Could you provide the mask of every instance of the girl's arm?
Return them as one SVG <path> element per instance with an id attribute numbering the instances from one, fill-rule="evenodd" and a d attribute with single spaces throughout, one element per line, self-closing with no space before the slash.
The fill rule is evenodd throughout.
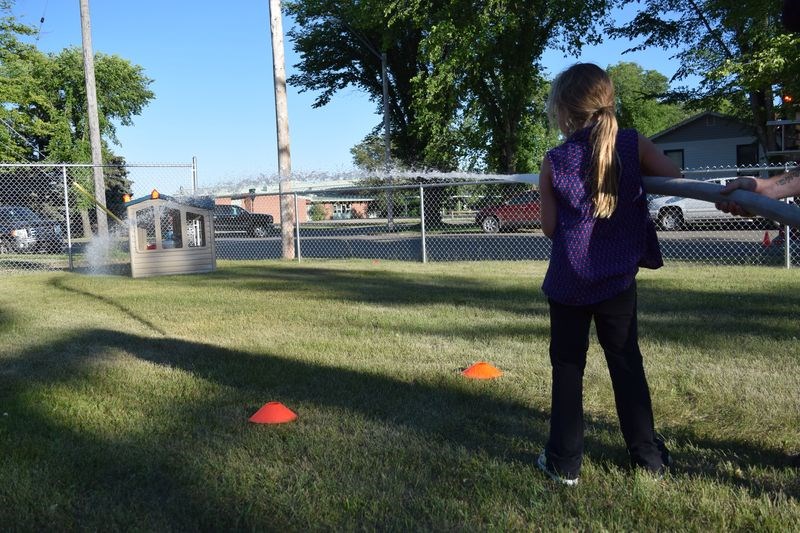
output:
<path id="1" fill-rule="evenodd" d="M 639 133 L 638 140 L 640 166 L 642 175 L 669 178 L 681 178 L 681 172 L 675 163 L 670 159 L 654 144 L 646 137 Z"/>
<path id="2" fill-rule="evenodd" d="M 541 203 L 541 227 L 543 232 L 547 237 L 552 238 L 556 225 L 556 206 L 555 195 L 552 184 L 552 169 L 548 158 L 545 156 L 542 163 L 539 176 L 539 184 Z"/>

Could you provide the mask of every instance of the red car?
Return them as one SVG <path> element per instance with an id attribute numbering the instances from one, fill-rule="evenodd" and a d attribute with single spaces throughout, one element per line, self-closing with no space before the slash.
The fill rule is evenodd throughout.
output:
<path id="1" fill-rule="evenodd" d="M 539 191 L 527 191 L 511 197 L 501 204 L 484 208 L 479 211 L 476 216 L 476 223 L 482 228 L 485 233 L 496 233 L 500 231 L 521 228 L 541 227 L 541 204 Z"/>

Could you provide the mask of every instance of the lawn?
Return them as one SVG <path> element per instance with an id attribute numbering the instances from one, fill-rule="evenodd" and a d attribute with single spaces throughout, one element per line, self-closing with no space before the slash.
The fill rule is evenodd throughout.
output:
<path id="1" fill-rule="evenodd" d="M 728 530 L 787 531 L 800 529 L 800 344 L 800 284 L 797 271 L 763 267 L 669 266 L 639 275 L 640 333 L 659 431 L 666 437 L 677 465 L 663 480 L 629 471 L 604 360 L 593 340 L 584 382 L 587 435 L 585 465 L 578 488 L 560 487 L 536 471 L 534 460 L 546 440 L 549 404 L 548 316 L 540 289 L 545 263 L 425 263 L 352 261 L 222 262 L 215 273 L 143 279 L 51 272 L 2 276 L 0 289 L 0 529 L 9 530 L 553 530 Z M 247 418 L 268 401 L 280 401 L 299 415 L 297 421 L 280 425 L 252 425 Z M 468 380 L 459 371 L 483 359 L 505 372 L 496 380 Z"/>

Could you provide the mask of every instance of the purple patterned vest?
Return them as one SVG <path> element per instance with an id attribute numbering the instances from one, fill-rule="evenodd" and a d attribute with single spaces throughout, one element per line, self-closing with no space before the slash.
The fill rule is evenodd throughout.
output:
<path id="1" fill-rule="evenodd" d="M 557 223 L 552 239 L 551 258 L 542 288 L 545 294 L 554 301 L 568 305 L 588 305 L 608 299 L 627 289 L 633 281 L 639 267 L 658 268 L 663 264 L 654 224 L 649 217 L 646 197 L 642 185 L 638 149 L 638 133 L 634 130 L 620 130 L 617 135 L 616 148 L 621 164 L 617 206 L 611 217 L 606 219 L 594 219 L 590 187 L 586 181 L 592 150 L 589 141 L 590 127 L 576 132 L 562 144 L 547 153 L 552 170 L 557 209 Z"/>

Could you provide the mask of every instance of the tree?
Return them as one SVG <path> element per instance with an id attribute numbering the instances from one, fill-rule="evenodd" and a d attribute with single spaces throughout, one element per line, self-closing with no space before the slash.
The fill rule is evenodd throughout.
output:
<path id="1" fill-rule="evenodd" d="M 351 85 L 364 89 L 376 103 L 382 101 L 377 51 L 388 53 L 393 156 L 407 167 L 448 171 L 465 167 L 504 173 L 524 172 L 538 167 L 543 149 L 532 144 L 547 131 L 543 110 L 546 83 L 539 73 L 538 59 L 546 48 L 554 44 L 576 50 L 593 38 L 592 29 L 609 7 L 610 0 L 590 0 L 586 2 L 527 1 L 519 0 L 470 2 L 463 0 L 414 1 L 382 0 L 347 1 L 321 0 L 294 0 L 287 9 L 298 25 L 289 33 L 302 60 L 295 66 L 302 72 L 288 79 L 303 90 L 322 91 L 314 106 L 325 105 L 334 93 Z M 432 188 L 426 196 L 426 221 L 431 226 L 438 224 L 443 188 Z"/>
<path id="2" fill-rule="evenodd" d="M 467 166 L 498 172 L 516 172 L 530 170 L 526 165 L 535 159 L 524 152 L 532 132 L 542 127 L 545 80 L 539 74 L 538 57 L 552 44 L 575 51 L 596 37 L 592 30 L 608 8 L 611 0 L 591 0 L 586 2 L 526 1 L 521 0 L 468 2 L 464 0 L 413 1 L 383 0 L 348 1 L 320 0 L 295 0 L 287 5 L 297 24 L 289 33 L 302 60 L 295 66 L 301 71 L 288 80 L 302 89 L 322 91 L 314 106 L 325 105 L 334 93 L 351 85 L 365 90 L 375 102 L 381 102 L 380 61 L 370 49 L 388 52 L 393 153 L 409 168 L 434 168 L 445 171 Z"/>
<path id="3" fill-rule="evenodd" d="M 10 2 L 3 0 L 0 4 L 0 11 L 8 15 L 0 20 L 0 103 L 1 135 L 13 145 L 0 146 L 0 154 L 7 160 L 88 161 L 88 132 L 82 54 L 79 48 L 67 48 L 56 54 L 44 54 L 23 40 L 35 32 L 32 28 L 18 23 L 9 13 Z M 100 126 L 106 152 L 111 155 L 110 145 L 118 145 L 115 123 L 125 126 L 131 125 L 133 117 L 139 115 L 155 94 L 148 88 L 152 81 L 144 75 L 143 69 L 118 56 L 97 53 L 95 58 Z"/>
<path id="4" fill-rule="evenodd" d="M 544 125 L 544 100 L 546 82 L 540 74 L 539 59 L 546 48 L 555 46 L 577 52 L 585 43 L 596 41 L 595 24 L 602 19 L 609 6 L 607 0 L 592 0 L 584 2 L 526 1 L 482 1 L 449 0 L 437 2 L 391 2 L 399 13 L 405 13 L 426 31 L 422 46 L 425 69 L 415 79 L 417 109 L 421 127 L 432 130 L 431 137 L 438 143 L 426 147 L 429 153 L 452 143 L 454 138 L 469 141 L 464 147 L 468 151 L 482 145 L 486 147 L 484 166 L 487 171 L 509 173 L 530 171 L 529 161 L 540 159 L 524 153 L 529 128 L 537 129 Z"/>
<path id="5" fill-rule="evenodd" d="M 636 129 L 644 135 L 649 136 L 665 129 L 689 117 L 691 113 L 678 104 L 664 102 L 664 96 L 669 90 L 668 78 L 655 70 L 645 70 L 636 63 L 628 62 L 620 62 L 615 65 L 607 67 L 607 71 L 614 84 L 618 106 L 617 114 L 621 127 Z"/>
<path id="6" fill-rule="evenodd" d="M 673 80 L 684 80 L 691 76 L 701 77 L 699 87 L 692 89 L 682 87 L 670 92 L 673 99 L 687 102 L 692 108 L 719 109 L 725 105 L 730 113 L 754 124 L 761 146 L 767 151 L 775 149 L 775 134 L 765 123 L 783 110 L 776 103 L 776 96 L 782 90 L 796 91 L 800 83 L 800 65 L 796 60 L 800 52 L 800 36 L 785 33 L 780 24 L 780 3 L 776 1 L 750 0 L 644 0 L 644 7 L 630 23 L 610 29 L 611 35 L 641 41 L 630 50 L 656 46 L 668 50 L 678 50 L 674 57 L 681 61 Z"/>
<path id="7" fill-rule="evenodd" d="M 0 12 L 7 14 L 0 21 L 0 104 L 0 161 L 32 161 L 41 158 L 36 138 L 51 134 L 53 130 L 51 123 L 39 120 L 35 111 L 44 108 L 50 107 L 49 97 L 41 84 L 41 72 L 46 69 L 47 57 L 31 45 L 24 43 L 22 39 L 32 34 L 34 29 L 19 23 L 9 15 L 10 3 L 3 0 L 0 4 Z"/>
<path id="8" fill-rule="evenodd" d="M 385 13 L 386 1 L 376 0 L 299 0 L 286 2 L 286 13 L 294 18 L 296 25 L 287 32 L 301 58 L 300 62 L 293 66 L 300 72 L 290 76 L 287 81 L 302 91 L 320 91 L 312 106 L 321 107 L 327 104 L 336 92 L 347 87 L 353 87 L 363 90 L 382 112 L 383 100 L 380 52 L 386 52 L 389 90 L 389 118 L 392 134 L 392 157 L 400 160 L 407 166 L 417 166 L 426 141 L 414 132 L 415 117 L 412 101 L 411 80 L 421 68 L 418 62 L 422 32 L 407 21 L 400 19 L 391 19 Z M 376 123 L 375 134 L 382 126 Z"/>
<path id="9" fill-rule="evenodd" d="M 82 55 L 78 48 L 67 48 L 56 54 L 45 54 L 23 41 L 35 31 L 17 22 L 9 13 L 10 2 L 0 0 L 0 11 L 8 15 L 0 20 L 0 143 L 0 160 L 22 162 L 89 162 L 90 154 Z M 97 53 L 95 63 L 104 162 L 111 164 L 125 162 L 113 153 L 112 146 L 118 144 L 115 124 L 131 126 L 133 116 L 138 115 L 154 96 L 149 87 L 151 80 L 144 75 L 142 68 L 119 57 Z M 16 199 L 54 197 L 49 191 L 35 190 L 36 184 L 49 184 L 56 178 L 28 179 L 19 173 L 7 173 L 2 176 L 4 194 L 17 194 Z M 106 194 L 110 199 L 120 196 L 119 191 L 130 191 L 130 183 L 124 168 L 106 173 Z M 89 229 L 88 209 L 94 207 L 87 202 L 78 206 L 82 213 L 85 232 Z M 78 178 L 90 191 L 93 187 L 91 180 Z M 112 209 L 122 209 L 110 201 Z"/>
<path id="10" fill-rule="evenodd" d="M 383 171 L 385 167 L 384 158 L 384 153 L 385 149 L 383 137 L 371 132 L 361 142 L 350 149 L 350 152 L 353 157 L 353 162 L 357 168 L 370 172 Z M 399 166 L 395 164 L 395 169 Z"/>

